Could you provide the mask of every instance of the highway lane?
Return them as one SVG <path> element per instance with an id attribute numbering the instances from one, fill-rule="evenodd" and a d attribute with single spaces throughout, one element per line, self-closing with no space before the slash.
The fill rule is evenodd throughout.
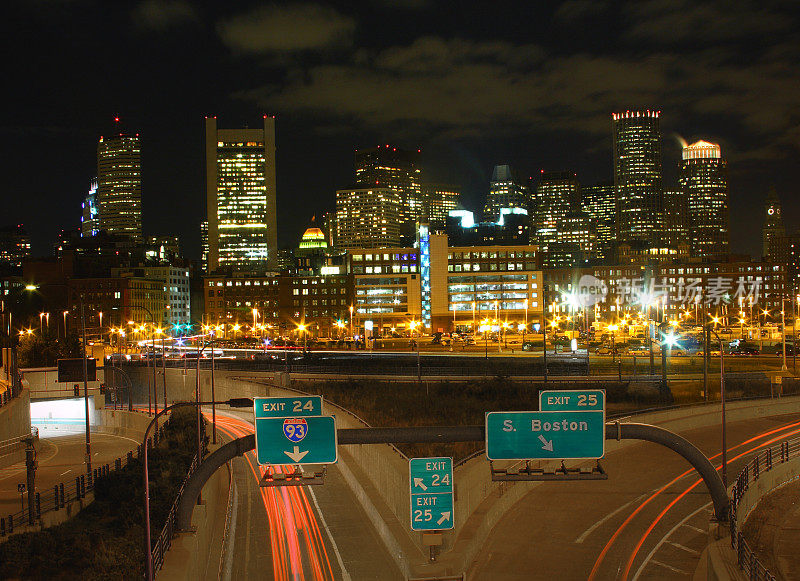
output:
<path id="1" fill-rule="evenodd" d="M 390 556 L 373 531 L 366 516 L 336 467 L 330 466 L 323 486 L 264 488 L 257 486 L 264 469 L 257 465 L 253 451 L 233 461 L 236 488 L 237 516 L 229 531 L 231 539 L 223 565 L 226 579 L 266 578 L 280 580 L 310 579 L 315 580 L 384 580 L 403 579 Z M 252 412 L 217 411 L 218 433 L 229 439 L 252 432 Z"/>
<path id="2" fill-rule="evenodd" d="M 673 452 L 655 444 L 639 443 L 608 453 L 603 463 L 609 475 L 608 481 L 558 482 L 541 483 L 512 508 L 497 525 L 473 567 L 475 579 L 519 579 L 542 578 L 585 579 L 686 579 L 694 573 L 706 544 L 711 509 L 710 498 L 705 487 L 683 459 Z M 727 480 L 732 481 L 752 454 L 766 444 L 800 433 L 799 414 L 755 419 L 730 423 L 728 429 L 729 462 Z M 711 457 L 719 453 L 721 446 L 720 427 L 716 426 L 687 431 L 683 435 Z"/>
<path id="3" fill-rule="evenodd" d="M 84 456 L 85 452 L 85 436 L 83 432 L 68 432 L 64 435 L 40 439 L 37 448 L 37 458 L 39 465 L 36 475 L 36 491 L 43 492 L 51 490 L 53 486 L 63 483 L 67 485 L 74 481 L 75 477 L 85 474 Z M 136 448 L 139 443 L 128 437 L 104 433 L 92 433 L 92 456 L 93 468 L 107 463 L 112 464 L 117 457 L 125 457 L 127 452 Z M 18 512 L 21 507 L 17 484 L 26 482 L 26 469 L 23 461 L 0 471 L 0 516 Z"/>

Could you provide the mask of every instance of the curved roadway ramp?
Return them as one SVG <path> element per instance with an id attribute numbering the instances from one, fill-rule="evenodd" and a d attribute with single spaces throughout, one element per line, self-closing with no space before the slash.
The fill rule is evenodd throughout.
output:
<path id="1" fill-rule="evenodd" d="M 263 471 L 256 463 L 254 451 L 232 461 L 235 486 L 232 497 L 234 502 L 228 516 L 227 531 L 219 577 L 224 580 L 255 579 L 293 580 L 399 580 L 403 578 L 385 547 L 372 531 L 368 519 L 335 465 L 329 466 L 323 486 L 261 488 L 257 485 Z M 233 439 L 253 433 L 252 414 L 229 412 L 217 412 L 218 438 Z"/>
<path id="2" fill-rule="evenodd" d="M 621 446 L 615 442 L 607 442 L 607 453 L 603 464 L 610 477 L 604 481 L 544 482 L 536 486 L 499 521 L 472 567 L 470 578 L 480 580 L 503 579 L 677 579 L 692 578 L 701 561 L 701 556 L 708 542 L 713 505 L 704 484 L 683 458 L 663 447 L 646 442 Z M 728 423 L 728 481 L 733 478 L 751 455 L 764 447 L 800 432 L 800 413 L 736 421 Z M 706 454 L 716 466 L 720 467 L 721 427 L 717 425 L 690 430 L 676 430 Z"/>

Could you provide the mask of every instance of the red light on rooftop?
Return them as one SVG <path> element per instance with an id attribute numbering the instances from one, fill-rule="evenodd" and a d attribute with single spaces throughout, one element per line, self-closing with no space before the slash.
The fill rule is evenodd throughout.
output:
<path id="1" fill-rule="evenodd" d="M 119 122 L 120 120 L 120 118 L 118 117 L 116 117 L 114 118 L 115 122 Z"/>

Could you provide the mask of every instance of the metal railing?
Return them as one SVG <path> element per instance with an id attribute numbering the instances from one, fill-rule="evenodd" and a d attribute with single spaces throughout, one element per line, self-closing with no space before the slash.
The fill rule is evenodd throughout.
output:
<path id="1" fill-rule="evenodd" d="M 153 572 L 159 571 L 163 564 L 165 554 L 171 546 L 171 543 L 176 533 L 177 508 L 183 495 L 187 482 L 199 465 L 199 460 L 197 454 L 194 455 L 186 477 L 182 483 L 175 500 L 168 514 L 166 522 L 160 534 L 156 539 L 152 550 L 153 566 Z"/>
<path id="2" fill-rule="evenodd" d="M 33 520 L 31 520 L 28 506 L 22 506 L 19 511 L 0 518 L 0 538 L 13 533 L 15 529 L 27 525 L 33 525 L 41 521 L 43 514 L 63 509 L 68 503 L 85 498 L 87 493 L 94 491 L 97 479 L 108 475 L 113 471 L 120 470 L 134 461 L 134 453 L 137 460 L 142 454 L 141 444 L 134 450 L 129 451 L 125 457 L 116 458 L 112 464 L 105 464 L 95 468 L 88 474 L 83 474 L 68 482 L 62 482 L 43 492 L 39 491 L 35 492 L 34 501 Z M 158 443 L 163 436 L 166 422 L 154 434 L 153 438 L 148 439 L 148 444 L 151 448 Z"/>
<path id="3" fill-rule="evenodd" d="M 744 494 L 749 488 L 751 483 L 757 481 L 762 474 L 770 470 L 777 464 L 785 463 L 791 458 L 800 456 L 800 437 L 782 442 L 776 447 L 768 448 L 753 458 L 740 473 L 732 487 L 731 494 L 730 517 L 731 548 L 736 552 L 738 565 L 751 581 L 775 581 L 776 577 L 761 563 L 745 539 L 740 527 L 737 516 L 738 506 Z"/>

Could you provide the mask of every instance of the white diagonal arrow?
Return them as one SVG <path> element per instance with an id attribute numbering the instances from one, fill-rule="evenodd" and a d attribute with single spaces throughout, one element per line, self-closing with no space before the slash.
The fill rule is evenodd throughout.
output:
<path id="1" fill-rule="evenodd" d="M 552 452 L 553 450 L 553 445 L 552 440 L 549 440 L 545 439 L 543 435 L 538 436 L 539 440 L 543 443 L 542 449 Z"/>
<path id="2" fill-rule="evenodd" d="M 443 522 L 448 521 L 450 520 L 451 512 L 447 511 L 449 512 L 445 512 L 441 513 L 441 516 L 437 522 L 437 526 L 443 524 Z"/>
<path id="3" fill-rule="evenodd" d="M 425 491 L 427 490 L 427 486 L 423 483 L 423 479 L 415 477 L 414 480 L 414 486 L 418 487 Z"/>
<path id="4" fill-rule="evenodd" d="M 287 456 L 295 462 L 299 463 L 302 458 L 307 455 L 309 451 L 300 451 L 298 446 L 294 446 L 293 452 L 285 451 L 284 452 Z"/>

